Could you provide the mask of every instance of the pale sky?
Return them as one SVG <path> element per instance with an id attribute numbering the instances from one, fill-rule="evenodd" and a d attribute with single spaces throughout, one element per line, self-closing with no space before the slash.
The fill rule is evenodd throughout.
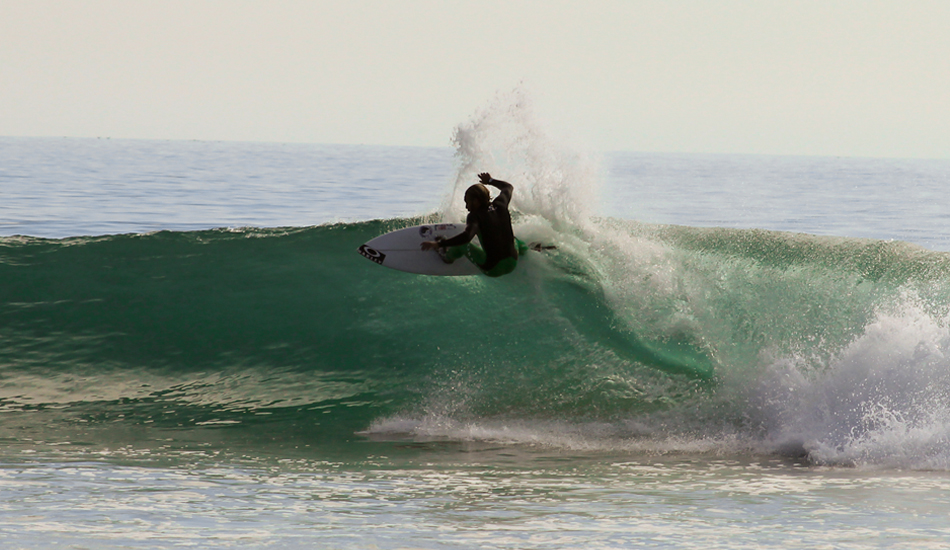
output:
<path id="1" fill-rule="evenodd" d="M 587 147 L 604 150 L 950 158 L 950 1 L 719 0 L 703 1 L 333 0 L 0 0 L 0 135 L 222 140 L 448 146 L 453 130 L 499 94 L 522 85 L 551 133 L 570 137 Z"/>

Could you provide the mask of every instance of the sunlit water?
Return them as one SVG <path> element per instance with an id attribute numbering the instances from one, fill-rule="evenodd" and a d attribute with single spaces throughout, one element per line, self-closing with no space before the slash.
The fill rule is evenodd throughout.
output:
<path id="1" fill-rule="evenodd" d="M 495 449 L 416 445 L 410 452 L 393 445 L 390 456 L 372 456 L 349 462 L 324 462 L 301 458 L 179 462 L 162 467 L 137 465 L 107 459 L 71 462 L 19 461 L 0 468 L 0 515 L 8 547 L 45 548 L 54 540 L 58 546 L 76 548 L 197 546 L 219 548 L 627 548 L 633 546 L 661 548 L 945 548 L 950 534 L 946 497 L 950 482 L 945 473 L 874 471 L 817 468 L 766 457 L 756 459 L 700 456 L 569 456 L 521 449 Z"/>

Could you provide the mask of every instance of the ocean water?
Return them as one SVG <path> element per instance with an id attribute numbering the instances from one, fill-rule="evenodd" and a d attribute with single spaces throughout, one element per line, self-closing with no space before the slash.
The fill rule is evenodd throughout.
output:
<path id="1" fill-rule="evenodd" d="M 518 103 L 491 106 L 455 129 L 453 147 L 435 148 L 23 138 L 0 138 L 0 532 L 4 548 L 631 548 L 948 548 L 950 540 L 950 223 L 940 196 L 950 182 L 950 161 L 586 152 L 550 137 Z M 524 257 L 515 273 L 500 279 L 423 277 L 387 270 L 358 256 L 358 245 L 385 231 L 429 221 L 462 219 L 461 194 L 482 170 L 515 184 L 515 233 L 558 248 Z"/>

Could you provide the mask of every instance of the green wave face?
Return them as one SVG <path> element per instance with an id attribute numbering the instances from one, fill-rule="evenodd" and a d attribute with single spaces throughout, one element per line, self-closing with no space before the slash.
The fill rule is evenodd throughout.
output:
<path id="1" fill-rule="evenodd" d="M 947 256 L 905 244 L 746 230 L 699 229 L 603 220 L 564 233 L 523 221 L 518 231 L 524 238 L 557 244 L 557 250 L 527 255 L 513 274 L 502 278 L 417 276 L 382 268 L 356 254 L 358 245 L 386 231 L 423 222 L 419 218 L 301 228 L 222 230 L 44 240 L 13 237 L 0 240 L 0 416 L 0 436 L 10 443 L 41 439 L 108 445 L 171 434 L 170 439 L 318 442 L 342 441 L 386 418 L 513 419 L 549 422 L 611 422 L 690 415 L 690 431 L 716 414 L 752 430 L 768 429 L 768 420 L 747 420 L 767 409 L 756 390 L 782 361 L 793 363 L 801 376 L 822 377 L 886 314 L 914 304 L 916 310 L 942 327 L 950 303 Z"/>

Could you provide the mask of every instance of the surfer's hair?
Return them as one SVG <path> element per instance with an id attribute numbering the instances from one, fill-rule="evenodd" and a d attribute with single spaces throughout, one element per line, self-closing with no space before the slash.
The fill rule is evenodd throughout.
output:
<path id="1" fill-rule="evenodd" d="M 465 193 L 465 199 L 474 203 L 479 206 L 487 206 L 490 202 L 490 193 L 486 186 L 482 184 L 474 184 L 467 189 Z"/>

